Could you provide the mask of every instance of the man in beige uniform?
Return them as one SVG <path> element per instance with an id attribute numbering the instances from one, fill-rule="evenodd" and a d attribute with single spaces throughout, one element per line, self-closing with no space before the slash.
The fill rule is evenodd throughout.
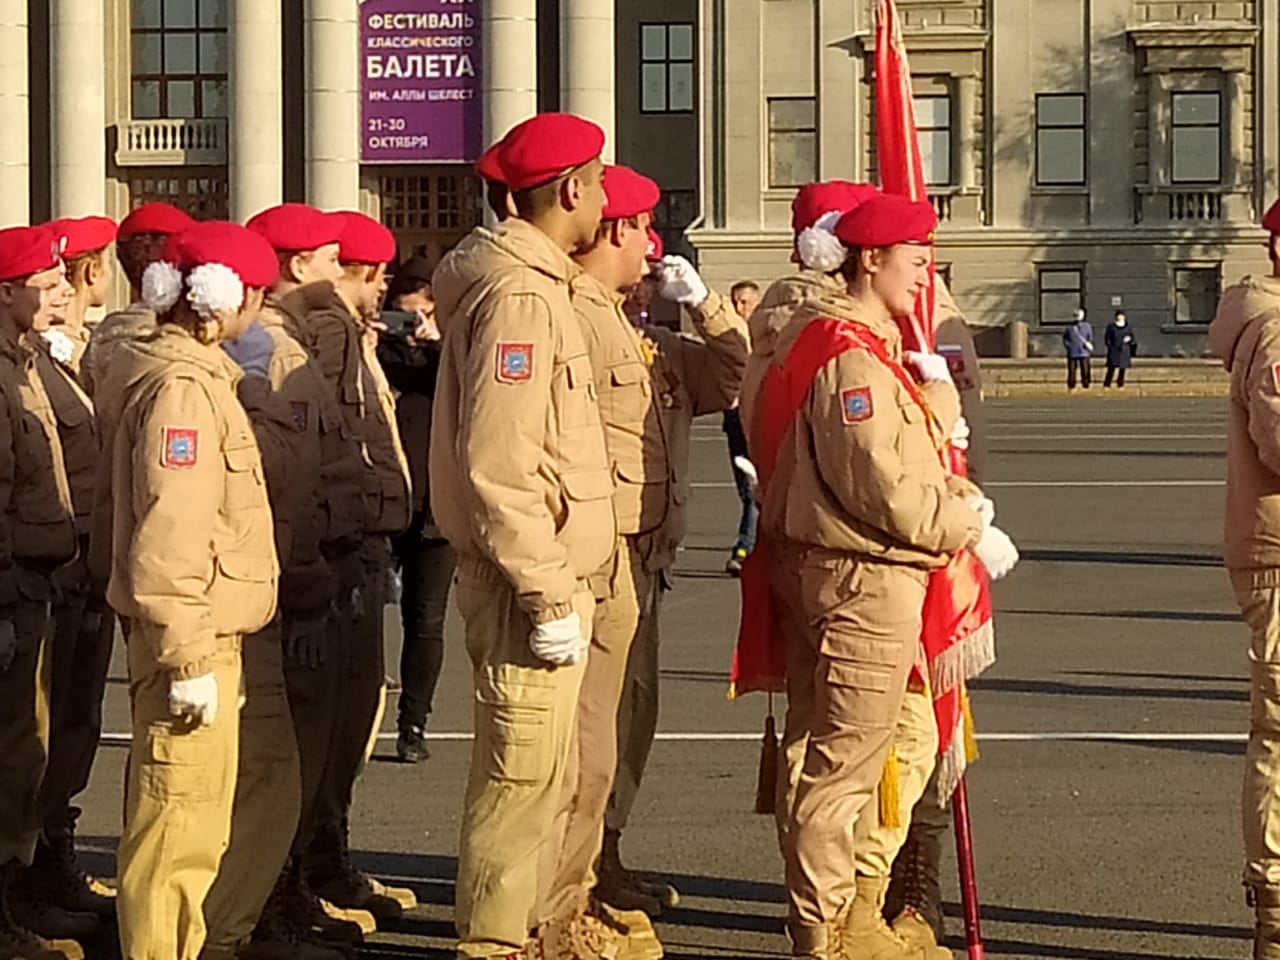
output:
<path id="1" fill-rule="evenodd" d="M 49 734 L 49 661 L 45 648 L 50 638 L 50 610 L 54 573 L 76 555 L 74 511 L 54 412 L 37 370 L 30 335 L 48 329 L 52 318 L 65 310 L 71 292 L 60 257 L 60 237 L 48 226 L 0 230 L 0 414 L 0 955 L 26 960 L 84 956 L 78 945 L 67 942 L 59 952 L 33 934 L 15 908 L 30 907 L 29 882 L 23 867 L 31 865 L 41 828 L 40 793 Z"/>
<path id="2" fill-rule="evenodd" d="M 63 910 L 113 914 L 112 900 L 93 892 L 75 857 L 74 830 L 80 810 L 71 806 L 72 799 L 87 787 L 101 732 L 101 713 L 114 632 L 114 617 L 109 616 L 103 593 L 105 583 L 92 581 L 88 567 L 88 545 L 100 449 L 94 408 L 81 383 L 81 365 L 89 333 L 84 320 L 89 309 L 103 306 L 113 281 L 108 249 L 116 235 L 116 224 L 105 216 L 56 221 L 50 226 L 65 239 L 63 255 L 73 293 L 61 321 L 31 340 L 40 377 L 54 409 L 75 513 L 78 548 L 76 560 L 60 570 L 54 580 L 53 639 L 50 648 L 50 742 L 48 764 L 42 790 L 42 834 L 30 880 L 45 901 Z"/>
<path id="3" fill-rule="evenodd" d="M 1280 206 L 1278 202 L 1265 215 L 1262 226 L 1269 231 L 1270 276 L 1249 276 L 1224 292 L 1209 334 L 1210 347 L 1231 373 L 1227 467 L 1224 558 L 1243 617 L 1250 630 L 1251 720 L 1243 789 L 1243 828 L 1246 862 L 1244 874 L 1248 903 L 1255 908 L 1254 960 L 1280 959 L 1280 628 Z"/>
<path id="4" fill-rule="evenodd" d="M 579 271 L 568 255 L 594 242 L 604 201 L 600 155 L 605 136 L 598 127 L 577 117 L 546 113 L 518 125 L 504 139 L 498 160 L 518 214 L 492 231 L 476 232 L 441 262 L 433 279 L 443 340 L 429 466 L 433 515 L 458 554 L 458 595 L 476 687 L 474 743 L 462 825 L 456 912 L 459 957 L 523 957 L 540 904 L 546 900 L 562 835 L 556 821 L 566 779 L 575 778 L 577 705 L 595 603 L 587 579 L 607 561 L 615 544 L 611 483 L 590 360 L 570 299 L 570 283 Z M 536 932 L 542 957 L 600 957 L 587 941 L 590 931 L 573 922 L 546 924 Z"/>
<path id="5" fill-rule="evenodd" d="M 241 638 L 263 629 L 275 612 L 278 566 L 263 466 L 251 424 L 235 393 L 241 372 L 217 344 L 242 335 L 261 306 L 261 290 L 274 278 L 274 258 L 268 246 L 236 224 L 205 223 L 169 239 L 164 261 L 148 268 L 147 300 L 161 322 L 155 334 L 122 347 L 118 359 L 125 397 L 111 455 L 114 561 L 107 599 L 129 623 L 127 638 L 133 730 L 120 851 L 118 911 L 123 960 L 195 960 L 205 943 L 203 904 L 229 840 L 238 763 Z"/>
<path id="6" fill-rule="evenodd" d="M 923 387 L 927 412 L 889 366 L 868 349 L 848 349 L 821 366 L 794 423 L 783 436 L 772 476 L 764 492 L 763 522 L 779 553 L 773 592 L 789 625 L 789 678 L 812 681 L 807 742 L 784 840 L 793 955 L 814 958 L 922 958 L 930 955 L 891 936 L 879 914 L 888 877 L 855 877 L 857 853 L 850 827 L 863 815 L 888 757 L 912 665 L 917 661 L 927 570 L 942 564 L 949 553 L 985 541 L 1007 543 L 964 499 L 950 492 L 936 447 L 959 417 L 954 389 Z M 877 338 L 890 362 L 901 354 L 894 314 L 909 312 L 928 271 L 929 253 L 911 244 L 929 244 L 936 219 L 930 207 L 894 197 L 871 197 L 839 221 L 834 234 L 853 253 L 846 268 L 849 297 L 821 309 L 832 320 L 859 323 L 868 337 Z M 801 311 L 780 334 L 772 363 L 782 366 L 813 318 Z M 940 380 L 937 356 L 918 361 L 927 381 Z M 763 398 L 756 393 L 747 409 L 757 409 Z M 793 686 L 788 696 L 800 700 L 804 691 Z"/>

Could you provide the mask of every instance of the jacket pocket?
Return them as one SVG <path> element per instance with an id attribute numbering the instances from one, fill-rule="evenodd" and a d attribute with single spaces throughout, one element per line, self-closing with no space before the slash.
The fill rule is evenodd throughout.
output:
<path id="1" fill-rule="evenodd" d="M 231 580 L 249 583 L 270 583 L 276 575 L 276 564 L 272 558 L 253 554 L 226 552 L 216 556 L 216 563 L 220 574 Z"/>
<path id="2" fill-rule="evenodd" d="M 477 732 L 476 755 L 489 777 L 500 782 L 526 785 L 546 783 L 553 772 L 558 748 L 550 734 L 555 690 L 555 686 L 526 682 L 531 672 L 489 668 L 477 692 Z"/>
<path id="3" fill-rule="evenodd" d="M 555 389 L 558 419 L 563 430 L 571 430 L 599 424 L 599 412 L 591 365 L 586 353 L 566 359 L 563 370 L 563 386 Z"/>
<path id="4" fill-rule="evenodd" d="M 603 470 L 592 470 L 561 475 L 561 485 L 567 499 L 572 502 L 582 502 L 610 498 L 613 493 L 613 483 L 608 473 Z"/>
<path id="5" fill-rule="evenodd" d="M 255 443 L 251 442 L 224 446 L 223 454 L 227 472 L 225 486 L 227 512 L 231 512 L 262 507 L 266 501 L 266 492 L 259 451 Z"/>

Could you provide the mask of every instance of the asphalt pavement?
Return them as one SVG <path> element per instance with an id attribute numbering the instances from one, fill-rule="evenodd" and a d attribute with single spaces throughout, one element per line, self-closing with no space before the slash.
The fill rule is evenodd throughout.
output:
<path id="1" fill-rule="evenodd" d="M 998 663 L 972 687 L 983 757 L 971 770 L 970 791 L 987 952 L 991 957 L 1108 960 L 1247 957 L 1250 919 L 1242 898 L 1239 796 L 1248 713 L 1246 641 L 1220 562 L 1225 407 L 1222 400 L 1105 399 L 1094 396 L 993 402 L 992 451 L 987 488 L 997 505 L 997 521 L 1020 545 L 1024 562 L 996 588 Z M 661 738 L 622 850 L 629 866 L 671 877 L 684 898 L 657 926 L 670 957 L 784 957 L 782 867 L 769 819 L 752 814 L 763 696 L 727 701 L 727 674 L 737 621 L 737 584 L 721 573 L 736 526 L 737 503 L 717 418 L 696 426 L 690 532 L 663 611 Z M 392 739 L 384 740 L 357 791 L 352 834 L 363 866 L 416 891 L 423 906 L 371 941 L 362 956 L 396 958 L 451 958 L 451 900 L 471 720 L 468 670 L 457 617 L 450 621 L 446 667 L 432 721 L 432 758 L 418 767 L 396 764 Z M 103 750 L 84 807 L 81 834 L 91 864 L 109 874 L 119 825 L 125 748 L 113 739 Z M 111 734 L 128 730 L 123 658 L 117 655 L 106 713 Z M 964 954 L 954 861 L 949 852 L 943 869 L 952 946 Z M 388 617 L 388 673 L 395 677 L 399 621 Z"/>

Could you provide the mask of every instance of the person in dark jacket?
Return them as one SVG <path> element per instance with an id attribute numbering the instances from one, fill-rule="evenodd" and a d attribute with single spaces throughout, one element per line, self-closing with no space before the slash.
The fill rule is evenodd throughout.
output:
<path id="1" fill-rule="evenodd" d="M 401 606 L 403 637 L 400 670 L 402 690 L 399 698 L 397 755 L 403 763 L 416 763 L 428 758 L 425 733 L 443 661 L 444 625 L 455 563 L 452 550 L 437 528 L 430 513 L 427 463 L 434 391 L 439 364 L 440 334 L 434 318 L 430 264 L 416 256 L 405 263 L 396 274 L 386 296 L 387 309 L 417 314 L 419 322 L 410 334 L 393 329 L 380 335 L 378 357 L 391 385 L 397 392 L 397 422 L 411 472 L 414 512 L 409 529 L 394 542 L 394 553 L 402 578 Z"/>
<path id="2" fill-rule="evenodd" d="M 1091 359 L 1094 348 L 1093 326 L 1087 321 L 1085 311 L 1077 308 L 1072 324 L 1064 330 L 1062 338 L 1067 355 L 1068 369 L 1067 385 L 1069 390 L 1074 390 L 1078 379 L 1084 389 L 1091 387 Z"/>
<path id="3" fill-rule="evenodd" d="M 1104 337 L 1107 356 L 1107 365 L 1103 388 L 1110 388 L 1114 381 L 1119 388 L 1123 388 L 1125 384 L 1126 374 L 1132 363 L 1132 358 L 1137 355 L 1138 346 L 1136 338 L 1123 311 L 1117 311 L 1113 322 L 1107 326 Z"/>

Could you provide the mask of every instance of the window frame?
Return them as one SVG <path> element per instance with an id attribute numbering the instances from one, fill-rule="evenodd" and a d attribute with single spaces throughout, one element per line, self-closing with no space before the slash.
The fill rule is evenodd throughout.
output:
<path id="1" fill-rule="evenodd" d="M 697 61 L 697 33 L 695 24 L 687 21 L 649 21 L 639 23 L 638 39 L 639 47 L 639 113 L 644 116 L 677 115 L 690 115 L 696 110 L 698 98 L 696 65 Z M 663 109 L 649 109 L 645 103 L 645 75 L 646 67 L 662 66 L 663 70 Z M 671 104 L 672 76 L 673 68 L 687 66 L 690 72 L 690 102 L 688 108 L 673 108 Z M 687 28 L 690 32 L 689 58 L 673 58 L 671 54 L 671 37 L 673 29 Z M 645 47 L 646 30 L 660 27 L 663 31 L 664 52 L 662 58 L 651 58 L 647 55 Z"/>
<path id="2" fill-rule="evenodd" d="M 780 96 L 765 98 L 766 159 L 765 172 L 767 179 L 767 190 L 793 190 L 817 179 L 819 161 L 818 156 L 818 105 L 817 98 L 813 96 Z M 774 178 L 775 135 L 804 135 L 812 138 L 813 150 L 813 168 L 807 175 L 800 177 L 796 183 L 783 183 Z M 813 118 L 810 126 L 781 126 L 775 129 L 773 118 L 773 107 L 775 103 L 807 103 L 811 105 Z"/>
<path id="3" fill-rule="evenodd" d="M 1052 189 L 1061 188 L 1083 188 L 1089 185 L 1088 114 L 1088 94 L 1080 92 L 1061 92 L 1057 93 L 1039 93 L 1035 95 L 1035 186 Z M 1079 180 L 1046 180 L 1041 178 L 1041 134 L 1049 130 L 1058 131 L 1078 131 L 1080 140 L 1080 164 L 1081 176 Z M 1041 103 L 1045 100 L 1079 98 L 1081 105 L 1081 121 L 1077 124 L 1051 123 L 1041 121 Z"/>
<path id="4" fill-rule="evenodd" d="M 912 107 L 916 122 L 917 134 L 946 132 L 946 148 L 947 177 L 945 181 L 937 182 L 928 180 L 928 170 L 925 171 L 925 184 L 927 188 L 936 188 L 944 190 L 956 186 L 956 157 L 955 102 L 950 91 L 936 91 L 912 95 Z M 947 105 L 947 124 L 943 126 L 926 126 L 921 123 L 919 107 L 920 101 L 935 100 L 945 101 Z M 922 162 L 924 158 L 922 149 Z"/>
<path id="5" fill-rule="evenodd" d="M 231 53 L 226 0 L 193 0 L 195 13 L 193 26 L 167 26 L 166 0 L 156 0 L 160 21 L 158 26 L 140 25 L 134 9 L 140 0 L 129 0 L 129 100 L 130 118 L 138 120 L 226 120 L 229 112 L 228 91 Z M 194 41 L 195 72 L 167 72 L 165 40 L 176 35 L 190 35 Z M 205 72 L 201 70 L 202 38 L 220 35 L 226 48 L 223 72 Z M 139 37 L 156 37 L 160 44 L 160 72 L 140 72 L 135 51 Z M 183 82 L 192 84 L 192 116 L 178 116 L 170 112 L 170 84 Z M 138 99 L 135 88 L 141 83 L 154 83 L 159 85 L 156 116 L 139 116 L 137 109 Z M 210 115 L 205 112 L 204 84 L 222 82 L 224 93 L 224 108 L 221 115 Z M 204 26 L 202 14 L 204 4 L 222 2 L 223 26 Z"/>
<path id="6" fill-rule="evenodd" d="M 1221 186 L 1224 174 L 1224 135 L 1223 112 L 1225 99 L 1221 89 L 1203 89 L 1186 88 L 1169 91 L 1169 182 L 1176 186 L 1196 187 Z M 1215 161 L 1217 176 L 1211 179 L 1181 179 L 1177 176 L 1178 130 L 1202 130 L 1206 129 L 1216 130 L 1217 148 Z M 1177 99 L 1184 96 L 1211 96 L 1217 100 L 1217 120 L 1213 123 L 1179 123 L 1177 119 Z"/>
<path id="7" fill-rule="evenodd" d="M 1172 327 L 1180 330 L 1207 327 L 1211 322 L 1222 293 L 1222 263 L 1206 261 L 1171 262 L 1170 288 L 1172 293 L 1170 323 Z M 1180 320 L 1179 315 L 1179 299 L 1189 291 L 1179 285 L 1179 274 L 1210 273 L 1214 274 L 1213 305 L 1205 319 L 1194 319 Z"/>
<path id="8" fill-rule="evenodd" d="M 1047 263 L 1036 265 L 1037 322 L 1039 328 L 1058 330 L 1063 329 L 1073 321 L 1071 317 L 1063 320 L 1048 320 L 1045 315 L 1045 294 L 1067 294 L 1075 292 L 1077 299 L 1074 309 L 1083 309 L 1086 297 L 1087 271 L 1085 263 L 1071 263 Z M 1045 277 L 1051 274 L 1075 274 L 1078 278 L 1078 286 L 1073 290 L 1068 287 L 1046 290 L 1044 283 Z"/>

